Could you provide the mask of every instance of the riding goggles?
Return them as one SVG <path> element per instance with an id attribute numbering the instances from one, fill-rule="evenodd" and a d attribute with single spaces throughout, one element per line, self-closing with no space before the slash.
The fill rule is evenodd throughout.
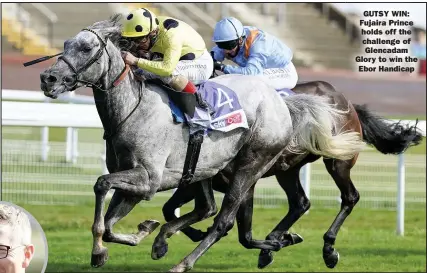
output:
<path id="1" fill-rule="evenodd" d="M 237 40 L 233 40 L 224 42 L 218 42 L 216 43 L 219 48 L 221 49 L 228 50 L 232 50 L 237 47 L 239 43 L 239 39 L 235 39 Z"/>

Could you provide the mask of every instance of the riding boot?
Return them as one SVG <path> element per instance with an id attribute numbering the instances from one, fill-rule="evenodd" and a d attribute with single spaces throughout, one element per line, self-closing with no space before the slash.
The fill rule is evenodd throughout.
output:
<path id="1" fill-rule="evenodd" d="M 194 94 L 195 97 L 199 107 L 207 111 L 212 115 L 215 113 L 214 109 L 202 98 L 201 94 L 197 92 L 197 87 L 189 80 L 185 77 L 181 75 L 177 75 L 175 76 L 171 76 L 170 79 L 165 79 L 169 81 L 168 84 L 177 91 L 179 92 L 183 92 L 187 93 Z"/>
<path id="2" fill-rule="evenodd" d="M 202 143 L 204 139 L 204 130 L 202 129 L 191 134 L 188 143 L 186 156 L 181 180 L 180 179 L 179 187 L 184 187 L 191 183 L 194 176 L 195 171 L 199 156 Z"/>

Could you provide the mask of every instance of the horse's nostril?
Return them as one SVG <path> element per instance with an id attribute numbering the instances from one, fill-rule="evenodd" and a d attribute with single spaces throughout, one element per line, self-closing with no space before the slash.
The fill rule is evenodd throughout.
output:
<path id="1" fill-rule="evenodd" d="M 57 81 L 57 78 L 55 76 L 51 75 L 48 77 L 46 78 L 48 79 L 46 79 L 48 83 L 53 83 Z"/>
<path id="2" fill-rule="evenodd" d="M 42 82 L 47 83 L 55 83 L 57 80 L 58 79 L 54 76 L 50 74 L 46 73 L 42 73 L 40 76 Z"/>

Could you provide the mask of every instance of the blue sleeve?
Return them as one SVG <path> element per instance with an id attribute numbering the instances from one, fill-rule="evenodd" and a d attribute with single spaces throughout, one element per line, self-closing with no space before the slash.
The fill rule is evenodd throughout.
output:
<path id="1" fill-rule="evenodd" d="M 224 73 L 227 74 L 233 74 L 254 75 L 258 75 L 263 74 L 264 68 L 267 61 L 267 57 L 262 53 L 253 53 L 249 55 L 247 63 L 245 67 L 234 66 L 230 65 L 226 65 L 224 68 Z"/>
<path id="2" fill-rule="evenodd" d="M 224 59 L 225 58 L 224 51 L 217 46 L 215 46 L 210 50 L 214 52 L 214 56 L 213 58 L 217 61 L 218 61 L 222 62 Z"/>

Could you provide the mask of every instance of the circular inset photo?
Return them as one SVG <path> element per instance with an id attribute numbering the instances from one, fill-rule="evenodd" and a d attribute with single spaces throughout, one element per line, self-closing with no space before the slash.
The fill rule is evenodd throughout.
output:
<path id="1" fill-rule="evenodd" d="M 24 209 L 12 203 L 0 201 L 0 273 L 44 273 L 46 268 L 48 259 L 48 248 L 46 236 L 42 228 L 36 219 Z"/>

